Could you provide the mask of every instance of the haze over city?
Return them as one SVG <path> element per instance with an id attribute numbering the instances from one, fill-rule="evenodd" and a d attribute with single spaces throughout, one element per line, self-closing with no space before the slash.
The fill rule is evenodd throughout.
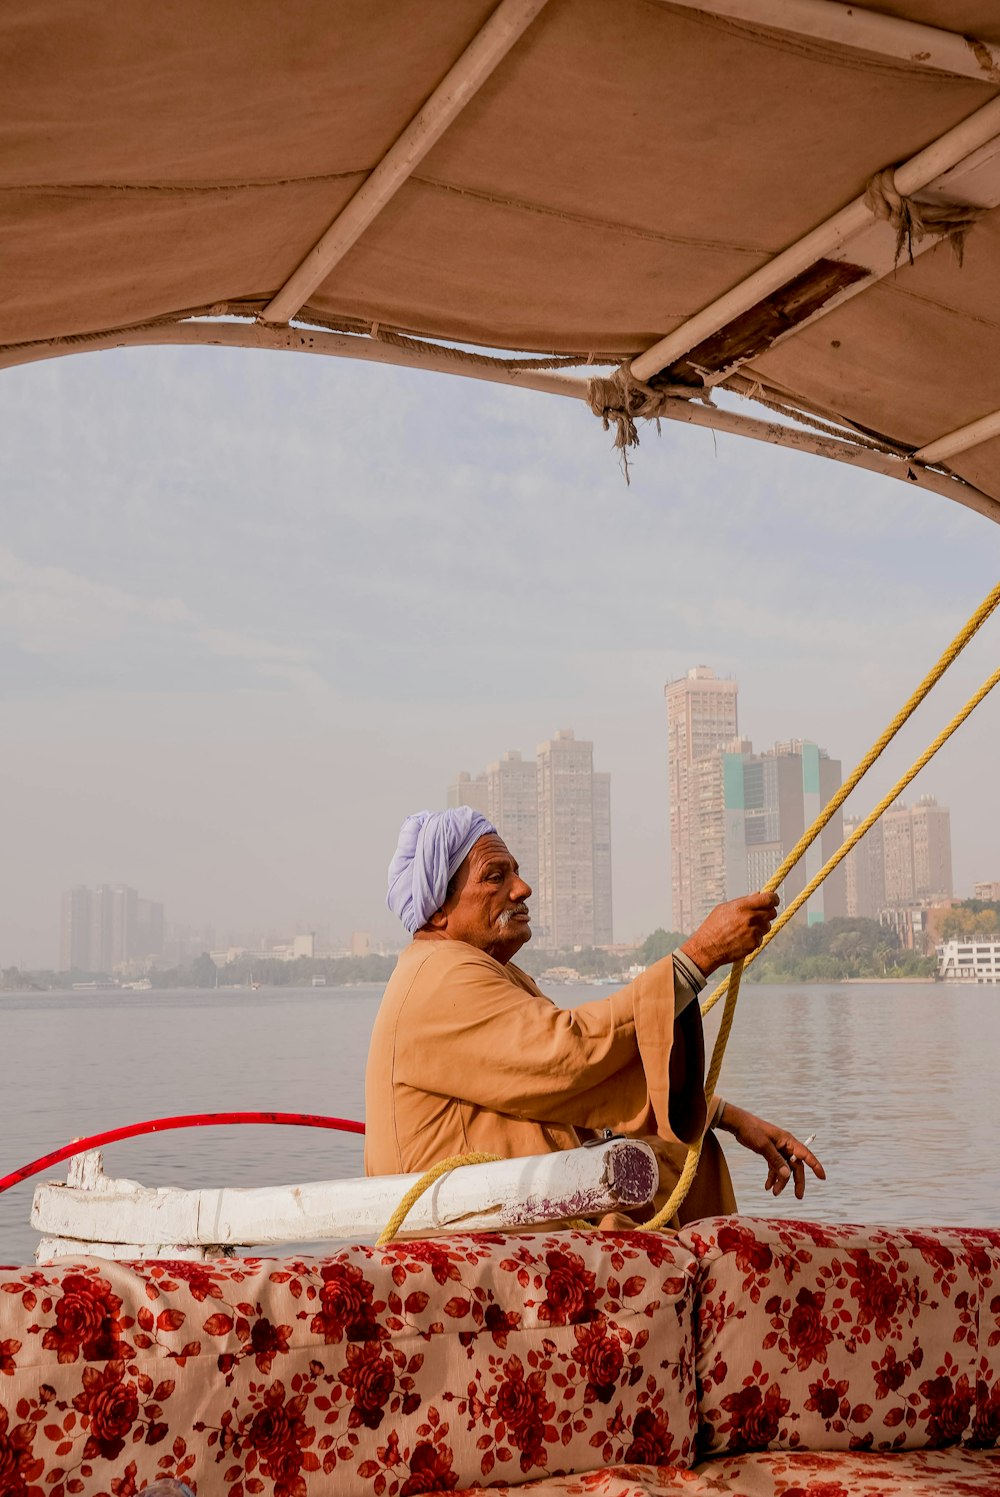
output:
<path id="1" fill-rule="evenodd" d="M 403 815 L 444 801 L 451 777 L 573 727 L 612 778 L 615 938 L 625 941 L 671 922 L 664 684 L 701 662 L 740 681 L 740 732 L 762 749 L 778 738 L 808 737 L 850 767 L 995 580 L 996 556 L 983 520 L 940 498 L 826 463 L 672 425 L 644 436 L 626 487 L 606 433 L 576 404 L 424 374 L 207 350 L 163 349 L 81 357 L 7 372 L 0 400 L 6 483 L 0 566 L 0 668 L 4 713 L 0 965 L 51 966 L 57 958 L 59 893 L 74 884 L 131 883 L 165 905 L 170 919 L 231 929 L 315 926 L 393 933 L 383 900 L 385 869 Z M 994 770 L 1000 703 L 989 699 L 911 788 L 950 806 L 956 895 L 1000 874 L 1000 787 Z M 989 623 L 847 809 L 866 811 L 996 663 L 998 624 Z"/>

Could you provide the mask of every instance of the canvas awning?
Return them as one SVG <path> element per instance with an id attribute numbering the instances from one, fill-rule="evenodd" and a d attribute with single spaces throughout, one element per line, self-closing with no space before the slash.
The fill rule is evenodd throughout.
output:
<path id="1" fill-rule="evenodd" d="M 806 447 L 925 485 L 1000 519 L 1000 8 L 991 0 L 886 0 L 874 10 L 819 0 L 418 0 L 182 0 L 117 7 L 86 0 L 10 0 L 0 11 L 5 86 L 0 96 L 0 367 L 90 348 L 154 342 L 220 342 L 341 354 L 449 370 L 587 398 L 587 373 L 560 363 L 622 366 L 617 382 L 590 393 L 619 428 L 636 412 L 683 419 Z M 806 433 L 706 403 L 716 385 L 820 421 Z"/>

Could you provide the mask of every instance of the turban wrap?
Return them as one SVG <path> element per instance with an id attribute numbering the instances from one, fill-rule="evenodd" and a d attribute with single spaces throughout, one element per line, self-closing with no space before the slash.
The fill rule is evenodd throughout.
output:
<path id="1" fill-rule="evenodd" d="M 387 904 L 411 934 L 421 928 L 446 900 L 448 883 L 477 840 L 485 835 L 496 832 L 496 828 L 477 810 L 465 806 L 438 812 L 423 811 L 407 817 L 401 828 L 396 851 L 389 866 Z"/>

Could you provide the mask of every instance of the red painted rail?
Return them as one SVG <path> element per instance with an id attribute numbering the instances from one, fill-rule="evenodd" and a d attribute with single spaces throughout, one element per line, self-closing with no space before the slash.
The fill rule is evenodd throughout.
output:
<path id="1" fill-rule="evenodd" d="M 320 1115 L 262 1111 L 258 1112 L 228 1112 L 185 1115 L 149 1120 L 124 1126 L 87 1137 L 78 1139 L 27 1164 L 0 1179 L 0 1193 L 40 1172 L 76 1155 L 128 1138 L 153 1133 L 191 1127 L 257 1124 L 323 1128 L 364 1135 L 366 1125 L 357 1121 Z"/>

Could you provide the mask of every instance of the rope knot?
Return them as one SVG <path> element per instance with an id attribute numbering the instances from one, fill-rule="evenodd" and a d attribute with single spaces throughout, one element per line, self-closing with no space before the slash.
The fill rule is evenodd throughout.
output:
<path id="1" fill-rule="evenodd" d="M 629 482 L 628 450 L 639 446 L 638 419 L 655 420 L 659 431 L 659 420 L 671 403 L 680 400 L 700 399 L 711 405 L 711 391 L 706 387 L 641 381 L 632 375 L 630 358 L 623 361 L 609 377 L 594 377 L 588 384 L 588 399 L 592 411 L 602 422 L 605 431 L 615 428 L 614 448 L 620 452 L 625 478 Z"/>
<path id="2" fill-rule="evenodd" d="M 894 168 L 886 168 L 874 174 L 868 184 L 865 195 L 866 205 L 876 218 L 888 223 L 896 234 L 895 262 L 897 266 L 905 248 L 911 266 L 914 262 L 913 245 L 929 234 L 948 239 L 960 266 L 963 262 L 965 241 L 970 230 L 985 212 L 981 207 L 953 202 L 923 202 L 900 192 L 896 184 Z"/>

